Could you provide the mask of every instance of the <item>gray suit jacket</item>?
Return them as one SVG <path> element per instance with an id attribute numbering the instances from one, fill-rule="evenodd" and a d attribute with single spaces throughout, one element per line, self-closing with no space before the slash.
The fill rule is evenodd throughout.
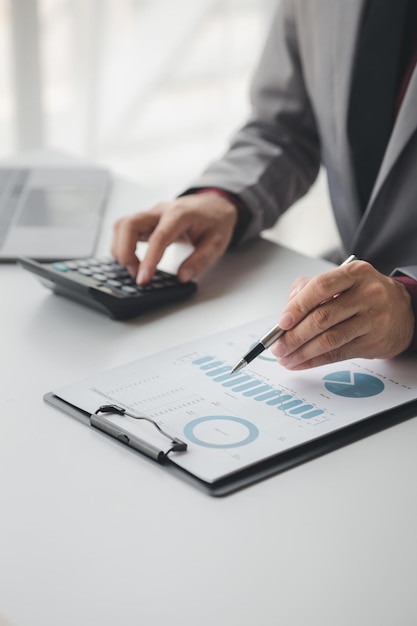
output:
<path id="1" fill-rule="evenodd" d="M 347 119 L 350 83 L 357 40 L 365 0 L 280 0 L 251 90 L 252 113 L 246 125 L 236 134 L 228 151 L 222 158 L 209 166 L 192 187 L 220 187 L 238 196 L 249 209 L 250 222 L 242 239 L 248 239 L 274 224 L 278 218 L 290 205 L 307 191 L 315 179 L 322 163 L 326 168 L 332 205 L 344 248 L 342 254 L 353 253 L 370 262 L 385 274 L 400 266 L 404 273 L 417 279 L 417 70 L 413 74 L 398 116 L 368 205 L 364 214 L 360 211 L 347 133 Z"/>

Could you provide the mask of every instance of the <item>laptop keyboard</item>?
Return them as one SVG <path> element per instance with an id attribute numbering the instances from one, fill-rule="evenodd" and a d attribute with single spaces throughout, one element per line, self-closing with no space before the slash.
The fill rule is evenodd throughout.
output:
<path id="1" fill-rule="evenodd" d="M 4 244 L 9 228 L 18 205 L 21 194 L 25 186 L 28 177 L 30 173 L 30 169 L 14 168 L 0 168 L 0 248 Z"/>

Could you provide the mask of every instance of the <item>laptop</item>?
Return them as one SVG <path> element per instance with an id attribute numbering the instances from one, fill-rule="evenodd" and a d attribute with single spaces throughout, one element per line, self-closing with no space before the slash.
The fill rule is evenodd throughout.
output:
<path id="1" fill-rule="evenodd" d="M 88 257 L 93 255 L 110 185 L 110 177 L 106 170 L 98 168 L 54 167 L 14 167 L 0 167 L 0 261 L 13 261 L 19 257 L 24 256 L 43 261 Z"/>

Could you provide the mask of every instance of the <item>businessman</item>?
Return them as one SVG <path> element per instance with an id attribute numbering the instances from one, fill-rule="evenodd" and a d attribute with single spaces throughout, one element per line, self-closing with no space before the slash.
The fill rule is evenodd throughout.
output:
<path id="1" fill-rule="evenodd" d="M 273 345 L 272 351 L 288 369 L 300 369 L 354 357 L 389 358 L 417 347 L 416 313 L 417 309 L 417 3 L 412 0 L 280 0 L 251 89 L 252 112 L 246 124 L 237 132 L 226 154 L 207 169 L 180 198 L 159 205 L 146 212 L 124 218 L 115 224 L 112 252 L 116 259 L 129 267 L 141 285 L 149 281 L 166 247 L 172 242 L 186 239 L 194 245 L 193 253 L 179 266 L 178 277 L 185 281 L 203 272 L 231 246 L 239 244 L 273 225 L 282 213 L 311 187 L 322 163 L 327 172 L 331 201 L 343 248 L 332 255 L 335 261 L 352 252 L 365 261 L 357 261 L 309 280 L 301 278 L 295 283 L 278 321 L 288 332 Z M 140 265 L 135 255 L 137 241 L 149 241 L 148 250 Z"/>

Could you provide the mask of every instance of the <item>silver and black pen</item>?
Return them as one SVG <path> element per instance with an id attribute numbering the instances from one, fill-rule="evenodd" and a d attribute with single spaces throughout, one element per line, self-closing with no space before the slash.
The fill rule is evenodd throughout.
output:
<path id="1" fill-rule="evenodd" d="M 244 368 L 258 356 L 267 349 L 285 333 L 286 331 L 276 324 L 263 335 L 252 349 L 240 359 L 236 365 L 232 369 L 230 373 L 232 374 Z M 355 260 L 357 256 L 351 255 L 338 267 L 341 267 Z"/>

